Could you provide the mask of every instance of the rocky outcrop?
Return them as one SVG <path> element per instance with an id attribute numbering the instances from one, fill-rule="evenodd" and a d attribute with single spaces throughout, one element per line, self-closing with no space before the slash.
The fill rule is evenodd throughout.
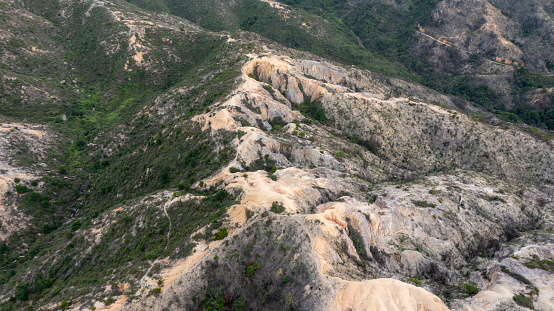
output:
<path id="1" fill-rule="evenodd" d="M 460 112 L 446 108 L 454 106 L 450 99 L 407 85 L 408 89 L 420 91 L 413 97 L 387 97 L 382 94 L 395 94 L 394 83 L 377 82 L 369 73 L 349 71 L 320 62 L 289 59 L 268 54 L 254 59 L 245 66 L 243 91 L 264 94 L 257 103 L 281 102 L 282 115 L 287 125 L 277 132 L 265 132 L 247 127 L 228 127 L 246 133 L 237 142 L 237 161 L 229 165 L 244 168 L 258 159 L 271 158 L 283 169 L 276 171 L 277 181 L 272 181 L 264 171 L 235 174 L 224 172 L 204 182 L 208 185 L 223 184 L 230 188 L 240 187 L 244 192 L 240 206 L 259 215 L 270 208 L 274 201 L 283 203 L 286 211 L 302 223 L 301 229 L 310 237 L 314 259 L 324 280 L 345 280 L 333 286 L 337 299 L 354 308 L 394 308 L 376 302 L 352 301 L 349 297 L 372 292 L 372 284 L 357 281 L 370 277 L 388 277 L 421 280 L 423 288 L 446 297 L 452 295 L 442 284 L 458 287 L 465 283 L 477 281 L 467 276 L 476 263 L 492 272 L 505 244 L 515 238 L 519 232 L 551 227 L 553 222 L 550 210 L 552 191 L 548 185 L 553 173 L 549 164 L 553 157 L 552 145 L 510 126 L 493 126 L 478 122 Z M 256 124 L 263 129 L 273 129 L 265 124 L 264 113 L 252 111 L 255 102 L 239 101 L 233 98 L 219 104 L 219 111 L 197 118 L 215 130 L 244 114 L 262 120 Z M 324 109 L 331 125 L 349 135 L 359 135 L 358 139 L 346 142 L 327 132 L 331 128 L 317 124 L 293 124 L 287 116 L 294 112 L 295 104 L 300 105 L 307 101 L 317 101 Z M 310 162 L 319 169 L 298 170 L 289 167 L 302 165 L 301 158 L 288 156 L 306 152 L 310 142 L 295 137 L 300 130 L 315 137 L 313 150 L 331 151 L 331 155 L 340 166 L 324 165 L 310 157 Z M 515 307 L 512 297 L 517 294 L 519 286 L 515 283 L 503 295 L 509 299 L 487 294 L 487 288 L 495 287 L 494 282 L 488 285 L 479 283 L 484 292 L 475 297 L 473 308 L 485 310 L 490 304 Z M 369 190 L 362 180 L 345 176 L 362 176 L 370 179 L 381 180 L 393 177 L 393 173 L 420 175 L 414 182 L 399 185 L 381 186 Z M 379 280 L 383 285 L 384 295 L 392 295 L 389 301 L 395 301 L 396 291 L 408 305 L 419 300 L 392 284 Z M 424 293 L 419 309 L 437 309 L 446 308 L 440 302 Z M 379 142 L 378 149 L 370 150 L 363 142 L 372 138 Z M 455 309 L 466 309 L 467 301 L 462 299 L 455 302 Z M 421 175 L 444 169 L 448 172 L 422 178 Z M 547 301 L 550 293 L 547 289 L 536 301 Z M 281 144 L 288 140 L 292 152 L 285 153 Z M 521 180 L 530 181 L 540 187 L 520 184 Z M 487 256 L 490 260 L 476 261 L 476 255 Z M 259 220 L 255 217 L 246 221 L 245 227 Z M 217 115 L 228 118 L 227 123 L 217 121 Z M 431 104 L 424 100 L 430 98 L 442 100 Z M 357 161 L 353 155 L 361 156 L 365 161 Z M 272 90 L 265 94 L 259 87 Z M 330 303 L 326 308 L 339 308 Z M 245 114 L 245 106 L 251 111 Z"/>
<path id="2" fill-rule="evenodd" d="M 246 45 L 238 48 L 241 58 L 232 53 L 234 66 L 242 66 L 234 88 L 219 95 L 219 102 L 204 101 L 211 79 L 228 69 L 222 64 L 209 64 L 217 69 L 192 71 L 197 84 L 175 83 L 150 104 L 138 108 L 135 118 L 160 120 L 159 136 L 145 137 L 144 150 L 155 145 L 156 150 L 167 150 L 172 135 L 162 136 L 191 117 L 205 132 L 195 131 L 194 135 L 227 137 L 213 141 L 214 149 L 229 151 L 218 155 L 227 166 L 200 181 L 183 174 L 189 183 L 126 200 L 117 197 L 118 205 L 101 213 L 83 216 L 83 223 L 67 223 L 57 240 L 25 263 L 37 265 L 19 276 L 23 282 L 31 283 L 50 266 L 56 266 L 64 277 L 88 265 L 101 265 L 106 278 L 73 279 L 69 289 L 40 301 L 47 308 L 62 308 L 60 299 L 68 299 L 73 310 L 186 310 L 218 308 L 256 310 L 448 310 L 487 310 L 518 308 L 513 297 L 521 295 L 543 309 L 552 308 L 552 277 L 543 264 L 553 259 L 554 155 L 552 143 L 544 137 L 502 122 L 482 123 L 464 112 L 481 112 L 468 103 L 417 85 L 352 68 L 344 68 L 322 60 L 308 59 L 274 45 L 269 48 L 261 46 L 246 56 Z M 124 25 L 119 33 L 125 44 L 110 46 L 126 52 L 123 72 L 137 69 L 164 75 L 163 66 L 178 58 L 171 48 L 179 38 L 202 30 L 187 22 L 140 11 L 118 2 L 96 3 Z M 444 1 L 436 18 L 450 18 L 454 9 L 464 10 L 465 26 L 500 40 L 493 42 L 467 34 L 468 50 L 504 52 L 519 60 L 518 46 L 504 42 L 517 34 L 496 29 L 492 23 L 513 24 L 487 2 L 466 3 Z M 0 147 L 17 134 L 39 153 L 48 134 L 33 126 L 5 124 Z M 34 178 L 33 171 L 17 167 L 1 158 L 11 150 L 0 148 L 0 173 L 9 179 L 19 176 L 24 183 Z M 157 49 L 146 40 L 147 30 L 178 33 L 172 40 L 162 35 L 159 49 L 168 55 L 147 62 L 145 56 Z M 189 150 L 175 148 L 166 167 L 176 164 Z M 220 35 L 222 49 L 243 43 L 226 35 Z M 123 130 L 115 129 L 98 135 L 118 134 L 122 145 L 128 142 Z M 113 156 L 120 147 L 112 144 L 102 156 Z M 474 8 L 486 9 L 485 22 L 481 23 Z M 14 188 L 14 183 L 9 182 L 1 190 Z M 12 292 L 0 295 L 7 302 Z"/>
<path id="3" fill-rule="evenodd" d="M 431 91 L 404 84 L 405 88 L 415 92 L 417 97 L 399 94 L 394 97 L 382 95 L 396 93 L 396 83 L 386 84 L 375 79 L 370 73 L 353 70 L 349 71 L 321 62 L 290 59 L 269 54 L 255 58 L 244 66 L 244 83 L 233 97 L 220 105 L 222 110 L 204 117 L 213 129 L 225 128 L 232 129 L 237 127 L 237 121 L 272 131 L 271 121 L 277 116 L 286 123 L 303 119 L 292 105 L 307 102 L 315 102 L 323 108 L 332 128 L 357 138 L 366 148 L 357 148 L 365 164 L 354 163 L 342 164 L 356 168 L 357 174 L 374 181 L 382 180 L 382 176 L 408 178 L 444 169 L 459 168 L 484 171 L 515 179 L 523 179 L 533 182 L 553 182 L 554 172 L 550 163 L 554 161 L 551 143 L 535 139 L 530 135 L 506 124 L 494 126 L 475 121 L 469 116 L 447 108 L 455 106 L 450 98 L 438 95 Z M 305 138 L 313 134 L 315 145 L 323 146 L 330 143 L 330 138 L 316 132 L 317 126 L 301 125 L 296 132 L 305 132 Z M 259 142 L 276 140 L 275 135 L 265 138 L 258 138 Z M 250 158 L 258 152 L 248 143 Z M 275 142 L 268 149 L 275 153 L 279 148 Z M 354 161 L 351 157 L 345 157 L 347 162 Z M 312 159 L 315 166 L 319 160 Z M 284 163 L 282 158 L 275 161 Z"/>
<path id="4" fill-rule="evenodd" d="M 345 282 L 345 287 L 340 289 L 332 308 L 332 310 L 399 310 L 424 310 L 428 311 L 437 310 L 449 310 L 438 297 L 431 295 L 423 289 L 392 279 L 376 279 L 376 280 L 357 282 Z"/>

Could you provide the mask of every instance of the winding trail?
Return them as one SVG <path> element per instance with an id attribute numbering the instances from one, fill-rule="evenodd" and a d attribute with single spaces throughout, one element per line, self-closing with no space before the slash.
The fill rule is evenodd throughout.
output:
<path id="1" fill-rule="evenodd" d="M 456 45 L 449 44 L 439 40 L 427 34 L 420 31 L 415 32 L 423 36 L 441 44 L 449 47 L 453 47 L 468 53 L 476 55 L 480 57 L 481 58 L 496 64 L 508 66 L 513 67 L 518 67 L 511 64 L 503 63 L 494 60 L 486 57 L 480 54 L 476 53 L 464 48 L 460 47 Z"/>

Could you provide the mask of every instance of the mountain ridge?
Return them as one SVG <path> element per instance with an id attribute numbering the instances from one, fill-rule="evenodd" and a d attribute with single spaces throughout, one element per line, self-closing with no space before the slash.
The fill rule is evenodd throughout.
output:
<path id="1" fill-rule="evenodd" d="M 482 106 L 417 84 L 286 47 L 257 34 L 240 31 L 213 32 L 169 14 L 144 11 L 124 1 L 52 2 L 11 2 L 2 4 L 2 11 L 50 26 L 31 30 L 14 18 L 2 18 L 8 36 L 25 42 L 6 47 L 1 66 L 3 101 L 0 157 L 2 166 L 2 224 L 0 302 L 1 310 L 48 309 L 99 310 L 148 310 L 367 309 L 463 310 L 469 308 L 484 310 L 551 308 L 552 256 L 554 153 L 548 131 L 501 121 Z M 25 5 L 54 21 L 49 23 L 21 8 Z M 376 293 L 388 297 L 375 301 Z M 92 58 L 89 51 L 101 52 Z"/>

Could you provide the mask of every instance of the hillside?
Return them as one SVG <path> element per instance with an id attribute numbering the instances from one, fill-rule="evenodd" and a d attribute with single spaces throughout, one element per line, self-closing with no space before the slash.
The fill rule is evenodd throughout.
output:
<path id="1" fill-rule="evenodd" d="M 553 19 L 554 9 L 551 2 L 539 0 L 520 2 L 514 1 L 420 0 L 408 1 L 404 0 L 354 1 L 341 0 L 323 1 L 288 0 L 276 1 L 241 0 L 231 2 L 219 0 L 199 1 L 180 1 L 158 0 L 150 1 L 128 0 L 149 9 L 169 12 L 193 21 L 206 28 L 217 31 L 225 30 L 234 31 L 241 29 L 255 32 L 289 47 L 303 50 L 347 64 L 351 64 L 422 84 L 434 89 L 472 101 L 505 120 L 530 124 L 554 130 L 554 117 L 552 89 L 554 85 L 554 58 L 552 46 L 554 29 Z"/>
<path id="2" fill-rule="evenodd" d="M 554 148 L 548 128 L 551 90 L 532 79 L 549 79 L 548 57 L 551 4 L 537 0 L 527 5 L 473 1 L 422 1 L 417 9 L 402 1 L 349 2 L 259 1 L 37 1 L 0 1 L 0 310 L 497 310 L 554 309 Z M 427 54 L 428 58 L 418 57 L 439 81 L 466 77 L 471 85 L 479 79 L 489 86 L 482 93 L 461 94 L 430 82 L 405 57 Z M 381 28 L 370 38 L 368 32 L 368 11 L 376 18 L 397 14 L 397 32 L 421 18 L 420 27 L 398 37 Z M 544 120 L 531 126 L 508 122 L 505 112 L 522 100 Z M 410 36 L 404 51 L 371 47 L 381 39 L 402 40 Z M 492 88 L 497 100 L 508 99 L 502 112 L 478 101 Z M 444 66 L 427 66 L 457 44 L 462 62 L 442 60 Z M 529 22 L 538 20 L 525 35 L 511 28 Z M 514 94 L 512 89 L 523 76 L 529 84 Z M 465 36 L 443 42 L 446 34 L 461 31 Z M 484 24 L 474 26 L 484 9 L 488 9 Z M 502 68 L 482 78 L 484 68 Z M 533 54 L 536 41 L 545 46 Z"/>

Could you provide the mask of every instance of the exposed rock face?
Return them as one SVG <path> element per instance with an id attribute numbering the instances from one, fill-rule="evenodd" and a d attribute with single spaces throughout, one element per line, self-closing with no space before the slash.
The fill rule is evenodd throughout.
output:
<path id="1" fill-rule="evenodd" d="M 515 238 L 518 232 L 553 227 L 551 190 L 547 184 L 552 178 L 552 146 L 516 129 L 503 126 L 495 127 L 474 121 L 469 117 L 417 99 L 387 98 L 381 94 L 394 93 L 391 85 L 376 80 L 366 73 L 346 70 L 324 63 L 275 56 L 270 53 L 266 56 L 255 57 L 244 66 L 243 83 L 229 99 L 217 105 L 217 109 L 197 118 L 206 128 L 235 130 L 243 133 L 232 142 L 237 145 L 237 158 L 227 166 L 243 169 L 264 158 L 279 166 L 273 181 L 265 171 L 230 173 L 225 169 L 218 175 L 203 181 L 204 186 L 219 185 L 244 191 L 239 203 L 228 211 L 233 234 L 225 242 L 210 247 L 163 287 L 160 297 L 145 297 L 125 306 L 124 311 L 148 307 L 157 310 L 199 305 L 192 297 L 201 295 L 201 289 L 220 285 L 230 297 L 243 296 L 251 308 L 274 308 L 258 300 L 260 278 L 271 280 L 264 287 L 268 297 L 276 297 L 301 309 L 358 310 L 447 310 L 446 306 L 435 296 L 419 288 L 389 279 L 362 281 L 368 277 L 424 280 L 423 288 L 446 297 L 448 292 L 438 284 L 453 286 L 475 282 L 483 292 L 471 299 L 449 299 L 455 310 L 492 310 L 498 306 L 516 307 L 512 297 L 525 288 L 519 281 L 506 283 L 502 280 L 510 277 L 509 272 L 499 271 L 499 265 L 508 265 L 505 243 Z M 379 149 L 372 152 L 353 143 L 339 142 L 324 125 L 291 123 L 303 118 L 292 108 L 307 101 L 320 101 L 334 126 L 352 135 L 359 135 L 364 139 L 375 138 L 380 142 Z M 372 188 L 356 175 L 377 181 L 410 174 L 414 176 L 454 167 L 476 170 L 481 172 L 456 170 L 425 177 L 404 185 L 385 185 Z M 549 307 L 549 278 L 535 278 L 532 284 L 546 282 L 534 300 Z M 306 273 L 303 282 L 284 281 L 279 285 L 276 280 L 297 278 L 286 274 L 285 262 L 295 261 L 294 275 Z M 270 111 L 288 124 L 275 134 L 262 131 L 272 129 Z M 282 203 L 289 216 L 267 215 L 275 201 Z M 442 99 L 444 106 L 451 107 L 450 99 L 427 91 L 420 97 Z M 476 265 L 486 272 L 487 283 L 472 270 Z M 313 141 L 292 135 L 295 130 L 317 138 Z M 547 242 L 541 249 L 542 256 L 549 256 L 552 245 Z M 259 263 L 253 275 L 246 275 L 246 267 Z M 246 290 L 238 280 L 244 277 L 252 290 Z M 515 180 L 526 180 L 541 186 L 524 185 Z M 237 124 L 241 120 L 259 128 Z M 249 245 L 246 252 L 237 245 Z M 237 256 L 237 260 L 222 260 L 231 256 Z M 336 156 L 339 151 L 347 152 L 345 156 Z M 320 168 L 298 169 L 309 165 Z M 479 254 L 491 259 L 476 259 Z M 365 158 L 360 162 L 352 154 Z M 376 295 L 389 298 L 372 299 Z M 174 296 L 182 300 L 176 304 Z"/>
<path id="2" fill-rule="evenodd" d="M 226 109 L 207 119 L 214 129 L 237 127 L 235 119 L 242 119 L 255 126 L 258 119 L 265 128 L 271 130 L 270 120 L 279 116 L 286 122 L 301 118 L 298 113 L 291 110 L 292 104 L 301 104 L 305 101 L 320 101 L 334 128 L 367 141 L 374 141 L 375 149 L 371 152 L 363 151 L 363 161 L 371 163 L 356 173 L 374 181 L 383 180 L 383 174 L 388 177 L 410 177 L 452 167 L 490 172 L 511 178 L 539 182 L 549 182 L 554 180 L 554 168 L 549 164 L 554 161 L 551 143 L 533 139 L 530 135 L 519 131 L 473 121 L 469 116 L 437 106 L 452 107 L 451 99 L 428 91 L 422 95 L 425 99 L 414 99 L 401 96 L 386 99 L 382 94 L 394 94 L 395 87 L 375 80 L 370 74 L 354 70 L 349 71 L 321 62 L 301 60 L 297 61 L 277 56 L 262 56 L 253 60 L 246 65 L 244 70 L 246 82 L 230 100 L 222 104 Z M 316 137 L 319 144 L 327 142 L 310 126 L 302 126 L 300 130 Z M 267 149 L 275 151 L 279 149 L 275 143 Z M 257 150 L 249 148 L 249 155 L 255 155 Z M 263 84 L 270 89 L 271 93 L 262 88 Z M 432 105 L 425 100 L 436 99 Z M 253 78 L 271 84 L 258 83 Z M 260 142 L 275 138 L 260 138 Z M 355 167 L 361 163 L 346 163 Z M 319 166 L 317 157 L 312 163 Z M 381 169 L 381 175 L 374 172 Z M 356 160 L 346 158 L 347 162 Z"/>
<path id="3" fill-rule="evenodd" d="M 472 298 L 453 302 L 453 308 L 461 310 L 501 310 L 511 306 L 512 297 L 519 294 L 533 298 L 535 310 L 549 310 L 553 308 L 552 300 L 554 279 L 551 273 L 540 269 L 527 267 L 530 260 L 552 260 L 553 254 L 552 236 L 544 236 L 540 235 L 525 236 L 514 241 L 508 245 L 503 245 L 497 253 L 496 258 L 486 265 L 486 273 L 470 272 L 470 280 L 479 286 L 483 290 Z"/>
<path id="4" fill-rule="evenodd" d="M 420 288 L 392 279 L 379 279 L 375 280 L 358 282 L 345 282 L 345 287 L 340 289 L 335 302 L 331 310 L 429 310 L 449 310 L 437 297 L 432 295 Z"/>
<path id="5" fill-rule="evenodd" d="M 243 65 L 237 84 L 222 100 L 205 107 L 193 118 L 208 137 L 228 130 L 233 133 L 224 143 L 237 150 L 229 164 L 209 177 L 193 184 L 194 195 L 174 189 L 147 194 L 87 219 L 87 225 L 64 233 L 72 239 L 63 240 L 36 259 L 64 264 L 74 246 L 85 247 L 75 266 L 96 263 L 107 258 L 90 256 L 95 251 L 118 251 L 134 240 L 139 228 L 148 228 L 143 242 L 158 245 L 166 243 L 161 255 L 140 254 L 124 265 L 133 267 L 133 274 L 121 276 L 110 267 L 113 281 L 87 293 L 82 287 L 69 306 L 74 310 L 190 310 L 222 307 L 249 310 L 446 310 L 518 310 L 514 296 L 521 295 L 543 310 L 552 309 L 554 279 L 542 265 L 554 257 L 554 148 L 551 141 L 506 123 L 486 124 L 455 108 L 466 105 L 466 112 L 480 111 L 467 103 L 422 87 L 353 68 L 347 69 L 319 60 L 291 57 L 285 49 L 259 48 Z M 121 65 L 126 73 L 136 69 L 163 75 L 163 62 L 178 58 L 173 51 L 174 42 L 164 37 L 163 56 L 146 63 L 146 55 L 154 54 L 155 48 L 146 38 L 146 29 L 182 31 L 184 37 L 200 29 L 186 21 L 152 13 L 119 10 L 125 3 L 96 1 L 90 8 L 104 10 L 125 25 L 119 33 L 125 44 L 105 44 L 112 50 L 125 51 L 127 57 Z M 451 41 L 482 53 L 504 53 L 517 61 L 525 61 L 525 52 L 510 42 L 518 33 L 504 30 L 516 25 L 487 1 L 442 1 L 435 18 L 443 22 L 455 15 L 469 32 Z M 30 182 L 34 171 L 13 166 L 5 159 L 14 157 L 7 146 L 13 141 L 25 141 L 40 160 L 50 135 L 31 125 L 4 124 L 0 131 L 0 196 L 14 187 L 16 177 Z M 137 113 L 137 117 L 169 119 L 185 118 L 184 104 L 189 85 L 175 85 Z M 203 207 L 220 216 L 198 213 L 209 189 L 224 189 L 222 196 L 237 194 L 229 209 L 218 211 L 221 196 Z M 192 230 L 190 241 L 171 240 L 179 221 L 202 216 L 208 220 Z M 0 213 L 17 221 L 2 222 L 0 239 L 25 224 L 25 219 L 0 201 Z M 56 296 L 43 307 L 53 309 L 61 305 Z M 222 225 L 226 233 L 216 238 L 214 224 Z M 230 45 L 236 40 L 222 35 L 222 45 Z M 118 229 L 120 234 L 107 243 L 105 237 Z M 171 242 L 178 245 L 174 253 L 165 252 Z M 0 293 L 0 300 L 8 300 L 12 293 Z M 468 284 L 476 284 L 477 290 L 465 290 Z M 110 255 L 108 263 L 123 260 Z M 314 118 L 311 108 L 323 113 Z M 407 5 L 402 1 L 389 1 L 399 6 Z M 98 244 L 114 247 L 98 250 Z M 209 80 L 211 72 L 198 79 Z M 26 282 L 35 277 L 29 272 Z M 158 240 L 148 240 L 156 233 Z M 113 149 L 103 146 L 110 155 Z"/>

